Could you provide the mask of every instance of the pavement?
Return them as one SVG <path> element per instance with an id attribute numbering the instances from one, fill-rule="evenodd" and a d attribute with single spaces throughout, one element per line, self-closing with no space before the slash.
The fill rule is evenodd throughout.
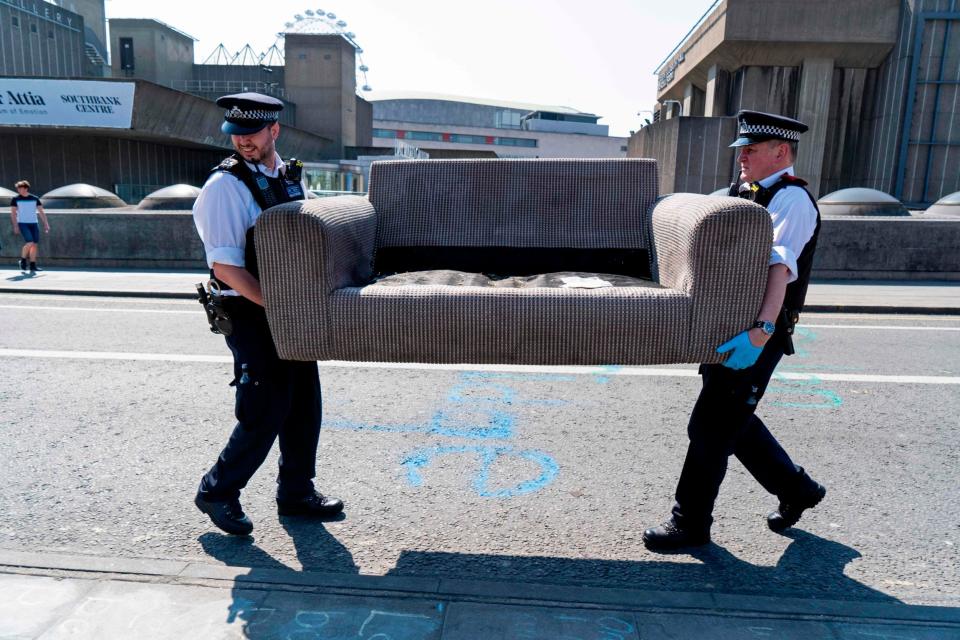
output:
<path id="1" fill-rule="evenodd" d="M 52 268 L 32 276 L 13 269 L 0 269 L 0 292 L 157 298 L 196 299 L 195 284 L 207 279 L 210 275 L 201 271 L 140 271 L 117 269 L 92 269 L 84 270 Z M 814 281 L 810 284 L 805 309 L 809 312 L 935 314 L 960 315 L 960 281 L 944 281 L 926 280 L 904 281 L 864 280 L 832 280 L 828 281 Z"/>
<path id="2" fill-rule="evenodd" d="M 355 638 L 368 640 L 587 638 L 608 640 L 690 638 L 960 639 L 960 607 L 908 605 L 901 602 L 779 597 L 738 593 L 702 592 L 597 587 L 583 584 L 558 585 L 463 578 L 351 574 L 306 570 L 237 566 L 227 563 L 202 562 L 0 549 L 0 638 L 258 638 Z M 207 276 L 201 272 L 160 272 L 50 269 L 29 277 L 15 270 L 0 270 L 0 293 L 18 293 L 191 299 L 195 284 Z M 813 282 L 808 295 L 808 311 L 960 315 L 960 282 Z M 225 538 L 242 555 L 243 538 Z"/>

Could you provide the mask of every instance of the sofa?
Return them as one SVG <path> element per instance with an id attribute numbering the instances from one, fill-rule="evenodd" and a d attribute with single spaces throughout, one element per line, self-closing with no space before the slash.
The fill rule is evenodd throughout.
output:
<path id="1" fill-rule="evenodd" d="M 680 193 L 659 197 L 656 161 L 647 159 L 470 159 L 380 161 L 371 165 L 368 196 L 339 196 L 284 204 L 265 211 L 256 223 L 255 240 L 267 316 L 279 355 L 284 359 L 441 363 L 568 365 L 628 365 L 719 362 L 715 347 L 749 326 L 756 316 L 763 295 L 772 240 L 771 218 L 764 208 L 743 199 Z"/>

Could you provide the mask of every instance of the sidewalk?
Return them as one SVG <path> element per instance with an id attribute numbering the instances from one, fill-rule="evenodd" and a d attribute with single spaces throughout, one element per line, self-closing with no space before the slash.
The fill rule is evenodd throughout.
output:
<path id="1" fill-rule="evenodd" d="M 30 277 L 14 269 L 0 269 L 0 292 L 35 293 L 69 295 L 100 295 L 132 297 L 196 299 L 195 283 L 204 281 L 210 276 L 204 271 L 187 272 L 135 271 L 115 269 L 79 270 L 52 268 Z M 960 315 L 960 282 L 924 281 L 865 281 L 828 281 L 812 282 L 809 289 L 805 309 L 810 312 L 950 314 Z"/>
<path id="2" fill-rule="evenodd" d="M 960 637 L 960 608 L 911 606 L 899 604 L 618 589 L 407 577 L 331 574 L 237 567 L 165 560 L 122 559 L 0 551 L 0 638 L 62 638 L 107 640 L 133 638 L 203 639 L 232 637 L 265 638 L 360 638 L 386 640 L 463 640 L 588 638 L 661 640 L 681 638 L 728 640 L 745 638 L 816 639 L 890 638 L 939 639 Z"/>

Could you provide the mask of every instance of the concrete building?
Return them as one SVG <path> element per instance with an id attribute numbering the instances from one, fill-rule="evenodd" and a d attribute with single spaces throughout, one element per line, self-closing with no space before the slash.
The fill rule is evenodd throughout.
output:
<path id="1" fill-rule="evenodd" d="M 771 111 L 798 118 L 811 126 L 801 143 L 797 169 L 819 196 L 846 187 L 868 187 L 889 193 L 912 206 L 923 207 L 960 188 L 960 56 L 960 3 L 955 0 L 851 0 L 841 3 L 824 0 L 809 0 L 799 3 L 782 0 L 718 0 L 657 69 L 659 121 L 638 131 L 630 140 L 630 155 L 656 157 L 661 162 L 661 191 L 712 191 L 729 183 L 734 176 L 734 152 L 726 147 L 736 129 L 731 117 L 740 109 Z"/>
<path id="2" fill-rule="evenodd" d="M 103 43 L 107 41 L 104 0 L 62 0 L 57 4 L 36 0 L 0 0 L 0 146 L 0 185 L 28 177 L 39 192 L 81 181 L 118 193 L 126 202 L 136 201 L 156 189 L 177 183 L 201 185 L 209 169 L 232 150 L 229 138 L 218 130 L 224 112 L 212 102 L 219 95 L 256 90 L 285 100 L 281 121 L 285 129 L 278 148 L 284 157 L 296 157 L 318 168 L 307 175 L 320 186 L 330 184 L 345 188 L 363 184 L 358 168 L 340 161 L 357 154 L 350 149 L 371 147 L 372 106 L 356 94 L 356 46 L 346 35 L 335 33 L 291 33 L 286 36 L 287 57 L 275 47 L 269 60 L 252 52 L 207 64 L 195 64 L 194 39 L 174 27 L 152 19 L 140 18 L 110 20 L 109 55 Z"/>
<path id="3" fill-rule="evenodd" d="M 37 76 L 103 76 L 107 54 L 102 39 L 97 39 L 95 30 L 87 26 L 81 14 L 50 3 L 31 0 L 0 0 L 0 75 Z"/>
<path id="4" fill-rule="evenodd" d="M 627 138 L 608 136 L 608 126 L 598 124 L 599 116 L 567 107 L 550 106 L 417 92 L 375 93 L 370 99 L 373 106 L 373 138 L 376 145 L 392 147 L 397 140 L 407 141 L 436 156 L 453 150 L 488 155 L 491 151 L 498 157 L 625 157 L 627 150 Z"/>

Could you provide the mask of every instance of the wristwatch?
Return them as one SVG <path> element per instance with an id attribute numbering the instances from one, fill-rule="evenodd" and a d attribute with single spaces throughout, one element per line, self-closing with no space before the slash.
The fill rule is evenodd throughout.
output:
<path id="1" fill-rule="evenodd" d="M 772 336 L 775 332 L 776 326 L 774 322 L 759 320 L 757 320 L 752 324 L 751 328 L 759 328 L 764 334 L 768 336 Z"/>

